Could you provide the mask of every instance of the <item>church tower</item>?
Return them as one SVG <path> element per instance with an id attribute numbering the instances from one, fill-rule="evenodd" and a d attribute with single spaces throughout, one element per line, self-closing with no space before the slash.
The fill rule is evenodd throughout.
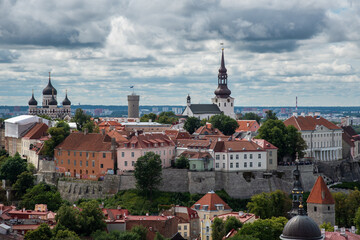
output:
<path id="1" fill-rule="evenodd" d="M 227 85 L 227 69 L 225 68 L 224 53 L 224 48 L 222 48 L 221 66 L 220 67 L 218 75 L 218 87 L 215 91 L 215 96 L 216 97 L 212 98 L 212 103 L 217 105 L 222 112 L 226 115 L 231 117 L 235 119 L 236 118 L 234 110 L 234 100 L 235 99 L 230 96 L 231 92 L 228 88 Z"/>
<path id="2" fill-rule="evenodd" d="M 49 103 L 52 99 L 53 97 L 56 101 L 57 99 L 57 91 L 53 86 L 51 82 L 51 78 L 50 73 L 49 71 L 49 79 L 48 84 L 43 90 L 43 99 L 42 106 L 46 108 L 50 107 L 49 106 Z"/>
<path id="3" fill-rule="evenodd" d="M 288 215 L 289 219 L 297 215 L 298 215 L 299 209 L 299 207 L 302 203 L 303 199 L 303 195 L 304 191 L 300 180 L 300 172 L 298 168 L 299 161 L 300 160 L 296 159 L 296 168 L 293 172 L 294 181 L 293 185 L 292 196 L 292 208 L 290 212 L 288 212 Z M 304 213 L 306 216 L 306 213 L 304 209 Z"/>

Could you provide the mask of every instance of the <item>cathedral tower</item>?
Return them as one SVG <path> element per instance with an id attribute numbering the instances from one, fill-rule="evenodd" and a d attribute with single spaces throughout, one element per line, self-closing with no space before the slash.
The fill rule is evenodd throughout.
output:
<path id="1" fill-rule="evenodd" d="M 236 118 L 234 110 L 234 100 L 235 99 L 230 96 L 231 92 L 228 88 L 227 83 L 227 70 L 225 66 L 224 53 L 224 48 L 222 48 L 221 66 L 220 67 L 218 75 L 218 86 L 214 93 L 216 97 L 212 98 L 212 103 L 217 105 L 222 112 L 226 115 L 231 117 L 235 119 Z"/>

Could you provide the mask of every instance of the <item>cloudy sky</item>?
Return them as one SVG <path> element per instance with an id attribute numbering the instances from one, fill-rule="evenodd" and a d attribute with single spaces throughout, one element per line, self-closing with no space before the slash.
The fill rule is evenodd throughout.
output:
<path id="1" fill-rule="evenodd" d="M 93 1 L 63 0 L 59 1 L 39 0 L 0 0 L 0 105 L 26 105 L 34 88 L 36 99 L 41 102 L 42 90 L 47 84 L 49 71 L 51 71 L 53 84 L 58 91 L 58 100 L 62 101 L 66 88 L 71 102 L 78 104 L 126 105 L 126 95 L 131 93 L 130 86 L 134 85 L 136 93 L 141 95 L 141 105 L 185 105 L 187 93 L 191 95 L 193 103 L 209 103 L 217 84 L 217 72 L 220 64 L 221 42 L 225 45 L 225 60 L 229 75 L 228 82 L 237 106 L 291 106 L 295 104 L 295 96 L 299 96 L 299 106 L 360 106 L 360 1 L 350 0 L 240 0 L 192 0 L 176 1 L 148 0 L 130 1 L 109 0 Z"/>

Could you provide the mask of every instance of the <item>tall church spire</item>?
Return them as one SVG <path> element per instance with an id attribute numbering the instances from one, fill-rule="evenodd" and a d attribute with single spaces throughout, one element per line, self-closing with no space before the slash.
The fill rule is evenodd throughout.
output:
<path id="1" fill-rule="evenodd" d="M 225 66 L 224 53 L 224 48 L 222 48 L 221 67 L 220 65 L 218 76 L 218 87 L 215 91 L 214 94 L 215 92 L 216 97 L 225 98 L 229 97 L 231 93 L 227 86 L 227 70 Z"/>
<path id="2" fill-rule="evenodd" d="M 298 153 L 296 153 L 296 158 L 295 165 L 296 163 L 296 168 L 293 172 L 294 180 L 292 194 L 292 208 L 290 212 L 288 213 L 290 218 L 295 216 L 298 215 L 299 211 L 299 205 L 301 205 L 303 200 L 303 195 L 304 191 L 300 180 L 300 172 L 298 168 L 299 162 L 298 157 Z M 303 209 L 304 213 L 303 215 L 306 215 L 305 209 L 304 211 Z"/>

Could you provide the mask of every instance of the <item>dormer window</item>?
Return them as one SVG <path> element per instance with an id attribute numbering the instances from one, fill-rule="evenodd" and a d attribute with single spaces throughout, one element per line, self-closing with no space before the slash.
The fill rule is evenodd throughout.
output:
<path id="1" fill-rule="evenodd" d="M 200 204 L 196 204 L 194 205 L 196 210 L 199 210 L 200 208 Z"/>
<path id="2" fill-rule="evenodd" d="M 203 205 L 203 210 L 207 211 L 209 206 L 207 205 Z"/>
<path id="3" fill-rule="evenodd" d="M 136 147 L 135 146 L 134 142 L 132 145 L 132 148 Z"/>
<path id="4" fill-rule="evenodd" d="M 126 144 L 125 142 L 124 147 L 127 147 L 127 143 Z"/>

